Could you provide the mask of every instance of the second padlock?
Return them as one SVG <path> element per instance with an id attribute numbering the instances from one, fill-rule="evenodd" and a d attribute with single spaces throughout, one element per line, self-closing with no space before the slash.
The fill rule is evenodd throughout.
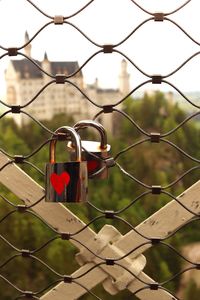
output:
<path id="1" fill-rule="evenodd" d="M 74 125 L 74 129 L 77 131 L 90 127 L 92 127 L 96 129 L 100 135 L 101 140 L 99 141 L 101 142 L 96 141 L 82 140 L 82 159 L 83 161 L 87 161 L 88 175 L 89 178 L 102 179 L 106 179 L 108 176 L 108 169 L 105 165 L 104 160 L 110 157 L 110 151 L 111 147 L 107 142 L 107 135 L 104 127 L 99 123 L 95 121 L 91 120 L 84 120 L 78 122 Z M 68 144 L 68 148 L 71 153 L 71 159 L 73 159 L 75 154 L 73 142 L 69 142 Z"/>

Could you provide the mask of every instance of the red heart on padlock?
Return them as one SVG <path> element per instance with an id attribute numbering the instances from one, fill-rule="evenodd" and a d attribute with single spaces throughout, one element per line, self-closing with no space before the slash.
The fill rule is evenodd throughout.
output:
<path id="1" fill-rule="evenodd" d="M 51 174 L 50 180 L 53 187 L 57 193 L 57 194 L 61 195 L 64 190 L 65 186 L 69 186 L 68 185 L 70 181 L 70 175 L 66 172 L 64 172 L 59 175 L 55 173 Z"/>
<path id="2" fill-rule="evenodd" d="M 95 160 L 90 160 L 92 161 L 88 161 L 87 164 L 88 172 L 92 172 L 93 171 L 98 167 L 99 163 Z"/>

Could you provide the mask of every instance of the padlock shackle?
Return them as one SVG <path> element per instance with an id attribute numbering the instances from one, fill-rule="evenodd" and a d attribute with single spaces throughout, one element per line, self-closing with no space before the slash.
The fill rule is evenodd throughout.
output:
<path id="1" fill-rule="evenodd" d="M 76 161 L 79 162 L 81 161 L 81 141 L 80 136 L 79 136 L 74 128 L 68 126 L 65 126 L 58 128 L 54 133 L 52 137 L 53 138 L 54 138 L 60 133 L 65 133 L 66 135 L 66 140 L 68 140 L 68 136 L 70 135 L 71 139 L 73 142 L 75 146 L 75 151 Z M 56 147 L 57 139 L 52 139 L 50 142 L 50 151 L 49 155 L 50 159 L 50 163 L 55 163 L 56 157 Z"/>
<path id="2" fill-rule="evenodd" d="M 99 133 L 101 138 L 100 147 L 102 149 L 106 149 L 107 147 L 107 134 L 104 127 L 99 123 L 95 121 L 91 120 L 83 120 L 78 122 L 74 125 L 74 129 L 77 131 L 81 129 L 87 128 L 88 127 L 92 127 L 96 129 Z"/>

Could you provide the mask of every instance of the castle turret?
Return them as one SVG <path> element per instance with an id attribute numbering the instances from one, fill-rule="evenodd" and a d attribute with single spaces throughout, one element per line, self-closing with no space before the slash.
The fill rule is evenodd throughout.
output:
<path id="1" fill-rule="evenodd" d="M 49 60 L 48 59 L 47 53 L 45 52 L 43 61 L 41 62 L 41 66 L 43 70 L 50 74 L 51 74 L 51 64 Z M 42 75 L 46 77 L 46 74 Z"/>
<path id="2" fill-rule="evenodd" d="M 32 47 L 30 43 L 24 47 L 25 54 L 30 57 L 31 57 L 31 49 Z M 30 41 L 29 36 L 27 30 L 25 33 L 25 44 L 29 42 Z"/>
<path id="3" fill-rule="evenodd" d="M 121 63 L 121 70 L 119 76 L 119 90 L 123 95 L 127 95 L 130 91 L 130 86 L 129 82 L 130 76 L 127 70 L 127 63 L 125 59 L 123 59 Z"/>

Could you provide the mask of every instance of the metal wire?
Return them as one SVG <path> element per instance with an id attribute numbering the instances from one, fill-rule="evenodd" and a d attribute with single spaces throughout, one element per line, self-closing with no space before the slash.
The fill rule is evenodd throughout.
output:
<path id="1" fill-rule="evenodd" d="M 142 27 L 152 21 L 170 22 L 186 35 L 195 44 L 200 45 L 191 35 L 176 22 L 172 20 L 167 16 L 174 14 L 186 7 L 193 0 L 189 0 L 170 12 L 163 12 L 157 13 L 148 11 L 134 0 L 129 1 L 143 12 L 149 15 L 149 17 L 136 26 L 129 34 L 116 44 L 110 45 L 110 50 L 106 52 L 106 45 L 99 44 L 88 36 L 77 26 L 68 20 L 82 13 L 86 8 L 95 3 L 95 0 L 91 0 L 73 13 L 67 16 L 63 16 L 63 21 L 60 25 L 70 26 L 80 33 L 89 43 L 100 48 L 90 56 L 85 61 L 79 68 L 69 75 L 62 74 L 65 83 L 73 86 L 76 90 L 82 94 L 84 100 L 89 102 L 99 109 L 93 119 L 98 118 L 102 114 L 107 113 L 105 106 L 97 103 L 86 94 L 80 87 L 70 80 L 94 59 L 101 53 L 117 53 L 127 60 L 131 65 L 147 78 L 126 95 L 120 99 L 116 99 L 115 103 L 110 105 L 110 113 L 116 112 L 129 121 L 132 126 L 141 134 L 146 136 L 123 149 L 113 155 L 113 163 L 112 167 L 117 169 L 135 183 L 146 189 L 146 190 L 136 197 L 127 205 L 116 211 L 108 211 L 96 206 L 93 202 L 88 202 L 88 207 L 94 210 L 97 215 L 93 218 L 84 226 L 75 232 L 62 233 L 48 224 L 37 214 L 30 210 L 44 200 L 44 195 L 34 203 L 28 206 L 15 204 L 4 196 L 0 195 L 1 200 L 11 208 L 0 220 L 0 225 L 4 222 L 8 220 L 11 215 L 23 213 L 29 214 L 34 218 L 38 219 L 55 235 L 35 249 L 20 249 L 5 237 L 0 234 L 0 240 L 8 246 L 14 253 L 0 265 L 0 270 L 5 267 L 12 261 L 21 257 L 25 260 L 27 258 L 39 263 L 59 278 L 38 291 L 24 291 L 11 282 L 4 276 L 0 273 L 0 278 L 20 294 L 13 299 L 20 299 L 27 298 L 36 299 L 51 287 L 63 281 L 68 284 L 74 283 L 79 286 L 96 299 L 101 299 L 80 282 L 78 280 L 94 270 L 105 265 L 113 266 L 121 268 L 127 272 L 135 279 L 141 282 L 145 286 L 135 291 L 132 295 L 136 295 L 145 290 L 166 290 L 172 295 L 173 299 L 179 299 L 163 286 L 171 282 L 184 273 L 194 269 L 199 270 L 200 264 L 191 260 L 184 256 L 176 249 L 171 245 L 165 241 L 176 234 L 179 230 L 187 225 L 200 220 L 200 213 L 197 213 L 182 203 L 181 198 L 174 196 L 171 192 L 165 190 L 172 188 L 177 184 L 186 176 L 199 169 L 200 159 L 193 156 L 186 152 L 177 145 L 165 138 L 173 134 L 192 119 L 199 115 L 200 110 L 187 117 L 177 126 L 165 133 L 157 133 L 160 137 L 156 140 L 156 144 L 160 142 L 165 143 L 189 159 L 198 164 L 184 172 L 175 180 L 169 184 L 160 188 L 159 194 L 163 194 L 174 200 L 183 208 L 194 217 L 184 224 L 178 229 L 162 238 L 154 236 L 146 236 L 139 231 L 129 222 L 120 215 L 126 211 L 137 202 L 154 193 L 153 185 L 148 185 L 137 178 L 125 169 L 118 161 L 120 157 L 135 148 L 147 143 L 154 143 L 154 134 L 147 132 L 129 115 L 118 106 L 123 103 L 140 88 L 150 83 L 154 84 L 154 78 L 156 75 L 148 74 L 133 62 L 133 60 L 117 48 L 131 38 L 134 38 L 134 34 Z M 78 239 L 78 235 L 91 225 L 103 219 L 111 219 L 122 223 L 141 237 L 141 244 L 122 255 L 117 257 L 104 257 L 92 250 L 89 245 L 84 244 Z M 137 252 L 138 249 L 142 250 L 160 244 L 175 254 L 191 265 L 162 282 L 152 284 L 143 280 L 123 264 L 123 260 L 129 256 Z M 0 56 L 0 60 L 7 56 L 22 56 L 44 74 L 48 76 L 50 81 L 43 85 L 37 93 L 23 105 L 18 107 L 17 113 L 25 114 L 30 119 L 31 119 L 47 133 L 54 137 L 50 137 L 29 154 L 10 154 L 2 148 L 0 151 L 11 159 L 0 168 L 1 173 L 14 162 L 21 165 L 26 164 L 36 170 L 39 174 L 45 175 L 34 163 L 28 160 L 33 157 L 44 147 L 49 144 L 52 140 L 57 138 L 54 132 L 23 109 L 27 107 L 37 100 L 39 95 L 41 94 L 53 84 L 57 84 L 57 74 L 51 74 L 46 71 L 34 60 L 19 51 L 23 49 L 30 44 L 33 40 L 37 39 L 38 35 L 51 25 L 56 24 L 55 17 L 48 14 L 40 8 L 32 1 L 28 0 L 24 0 L 50 21 L 46 23 L 31 37 L 29 41 L 19 47 L 14 47 L 15 51 L 15 55 L 11 54 L 11 49 L 1 45 L 0 48 L 5 52 Z M 68 241 L 73 241 L 80 245 L 86 250 L 100 261 L 84 272 L 76 276 L 61 274 L 47 263 L 40 258 L 36 256 L 43 249 L 58 239 L 65 239 L 66 235 Z M 173 88 L 189 103 L 194 107 L 199 109 L 200 106 L 194 103 L 172 83 L 165 79 L 170 77 L 181 70 L 187 63 L 200 54 L 199 50 L 187 59 L 179 66 L 168 74 L 164 75 L 160 75 L 160 84 L 165 83 Z M 0 117 L 0 121 L 9 114 L 16 113 L 14 105 L 10 105 L 0 100 L 0 103 L 8 109 Z M 106 160 L 90 153 L 94 158 L 102 161 L 105 165 L 103 169 L 108 167 Z M 82 148 L 87 152 L 87 149 Z"/>

